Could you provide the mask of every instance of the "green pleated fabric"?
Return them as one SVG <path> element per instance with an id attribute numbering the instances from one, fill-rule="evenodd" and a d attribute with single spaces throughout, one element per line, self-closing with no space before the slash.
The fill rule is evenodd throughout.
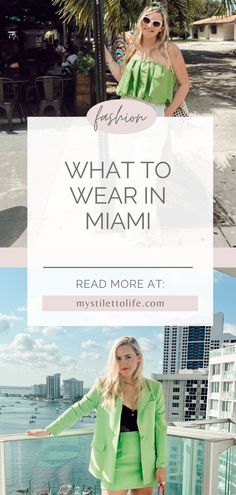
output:
<path id="1" fill-rule="evenodd" d="M 176 83 L 176 79 L 171 69 L 166 68 L 165 66 L 159 63 L 148 60 L 136 59 L 131 59 L 126 66 L 125 70 L 117 87 L 116 93 L 120 96 L 124 96 L 139 99 L 158 104 L 170 104 L 173 99 L 174 88 Z"/>

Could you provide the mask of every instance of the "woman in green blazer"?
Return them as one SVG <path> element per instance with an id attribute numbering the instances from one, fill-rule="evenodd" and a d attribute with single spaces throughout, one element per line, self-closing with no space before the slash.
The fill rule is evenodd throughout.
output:
<path id="1" fill-rule="evenodd" d="M 124 495 L 130 488 L 135 495 L 151 495 L 155 481 L 160 485 L 164 486 L 166 477 L 167 447 L 166 423 L 162 387 L 159 382 L 143 378 L 143 356 L 138 342 L 132 337 L 123 337 L 115 341 L 109 355 L 107 378 L 98 378 L 90 390 L 81 400 L 70 407 L 44 430 L 29 430 L 28 435 L 45 436 L 51 434 L 55 436 L 74 424 L 83 416 L 96 408 L 96 426 L 92 446 L 89 470 L 94 476 L 100 479 L 104 495 L 116 491 L 116 495 Z"/>

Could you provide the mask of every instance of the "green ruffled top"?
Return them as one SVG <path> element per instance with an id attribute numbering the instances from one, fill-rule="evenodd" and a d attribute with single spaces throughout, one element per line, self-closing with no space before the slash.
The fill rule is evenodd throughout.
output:
<path id="1" fill-rule="evenodd" d="M 148 60 L 138 59 L 131 59 L 127 64 L 124 72 L 117 87 L 116 93 L 117 95 L 140 99 L 149 102 L 157 104 L 170 104 L 173 99 L 174 88 L 176 83 L 176 79 L 171 69 L 167 68 L 160 63 Z"/>

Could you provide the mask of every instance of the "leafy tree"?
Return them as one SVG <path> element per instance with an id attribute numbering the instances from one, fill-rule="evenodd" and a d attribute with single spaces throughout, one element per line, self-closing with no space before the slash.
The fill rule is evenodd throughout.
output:
<path id="1" fill-rule="evenodd" d="M 116 31 L 119 32 L 132 28 L 137 20 L 137 16 L 148 3 L 153 3 L 143 0 L 104 0 L 104 22 L 105 32 L 110 34 Z M 176 18 L 181 29 L 188 29 L 193 19 L 202 16 L 205 10 L 207 4 L 207 0 L 163 0 L 162 3 L 167 6 L 169 12 L 170 18 Z M 91 0 L 52 0 L 53 4 L 59 7 L 59 14 L 63 19 L 68 21 L 75 20 L 80 27 L 86 27 L 91 24 L 93 13 Z M 221 14 L 225 14 L 232 11 L 236 5 L 236 1 L 232 0 L 219 0 L 216 4 L 216 13 Z"/>
<path id="2" fill-rule="evenodd" d="M 216 10 L 216 14 L 221 15 L 229 14 L 233 12 L 235 10 L 236 6 L 236 1 L 234 0 L 220 0 L 216 3 L 218 3 L 218 7 Z"/>
<path id="3" fill-rule="evenodd" d="M 207 0 L 206 2 L 204 11 L 202 16 L 200 17 L 205 18 L 211 17 L 215 15 L 219 7 L 219 2 L 216 0 Z"/>

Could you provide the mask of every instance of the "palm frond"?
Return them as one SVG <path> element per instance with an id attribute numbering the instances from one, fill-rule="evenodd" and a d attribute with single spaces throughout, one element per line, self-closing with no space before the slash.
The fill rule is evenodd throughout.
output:
<path id="1" fill-rule="evenodd" d="M 85 27 L 92 22 L 93 14 L 93 6 L 91 0 L 51 0 L 54 5 L 59 7 L 58 13 L 62 19 L 69 22 L 74 19 L 77 24 L 81 27 Z M 110 0 L 104 0 L 104 9 L 109 12 L 110 8 Z"/>
<path id="2" fill-rule="evenodd" d="M 220 0 L 219 5 L 219 6 L 216 11 L 216 14 L 221 15 L 228 15 L 232 13 L 236 8 L 236 1 L 232 0 Z"/>

